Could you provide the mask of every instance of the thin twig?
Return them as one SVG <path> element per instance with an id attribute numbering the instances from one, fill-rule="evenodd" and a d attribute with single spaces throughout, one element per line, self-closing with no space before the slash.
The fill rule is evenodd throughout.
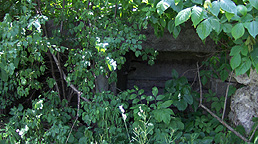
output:
<path id="1" fill-rule="evenodd" d="M 199 106 L 203 108 L 205 110 L 215 118 L 223 125 L 228 129 L 233 132 L 233 133 L 244 141 L 247 142 L 248 142 L 250 141 L 235 130 L 221 119 L 209 109 L 202 104 L 202 97 L 203 99 L 202 94 L 202 85 L 200 79 L 199 66 L 197 62 L 198 77 L 199 78 L 200 94 L 200 102 Z"/>
<path id="2" fill-rule="evenodd" d="M 223 121 L 224 119 L 225 113 L 227 101 L 228 94 L 229 88 L 231 81 L 232 76 L 233 74 L 233 70 L 230 75 L 229 81 L 227 86 L 225 98 L 223 111 L 222 118 Z"/>
<path id="3" fill-rule="evenodd" d="M 199 107 L 202 103 L 202 98 L 203 100 L 202 91 L 202 86 L 200 76 L 199 65 L 197 61 L 197 71 L 199 83 L 200 89 L 200 102 Z"/>
<path id="4" fill-rule="evenodd" d="M 222 120 L 215 114 L 206 107 L 204 105 L 200 104 L 200 108 L 201 107 L 207 111 L 209 113 L 215 118 L 222 124 L 235 134 L 237 136 L 246 142 L 249 142 L 249 140 L 247 139 L 239 133 L 226 123 Z"/>
<path id="5" fill-rule="evenodd" d="M 53 61 L 51 55 L 48 53 L 46 53 L 48 56 L 50 60 L 51 70 L 52 76 L 56 83 L 55 84 L 56 89 L 58 93 L 59 98 L 61 101 L 61 95 L 59 90 L 59 86 L 58 85 L 57 80 L 54 73 L 55 73 L 54 70 Z"/>
<path id="6" fill-rule="evenodd" d="M 249 140 L 250 141 L 251 141 L 258 127 L 258 125 L 257 125 L 254 130 Z"/>

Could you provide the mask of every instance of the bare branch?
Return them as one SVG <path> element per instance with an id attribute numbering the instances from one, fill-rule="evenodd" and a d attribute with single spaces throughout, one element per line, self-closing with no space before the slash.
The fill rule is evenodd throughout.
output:
<path id="1" fill-rule="evenodd" d="M 248 142 L 250 141 L 235 130 L 221 119 L 209 109 L 202 104 L 202 97 L 203 99 L 202 94 L 202 85 L 200 79 L 200 77 L 199 66 L 197 62 L 198 77 L 199 78 L 200 92 L 200 102 L 199 106 L 203 108 L 205 110 L 215 118 L 223 125 L 228 129 L 233 132 L 233 133 L 244 141 L 247 142 Z"/>
<path id="2" fill-rule="evenodd" d="M 231 80 L 233 74 L 233 70 L 230 75 L 229 81 L 227 87 L 226 92 L 224 105 L 222 117 L 222 120 L 224 120 L 225 113 L 227 101 L 228 93 Z"/>

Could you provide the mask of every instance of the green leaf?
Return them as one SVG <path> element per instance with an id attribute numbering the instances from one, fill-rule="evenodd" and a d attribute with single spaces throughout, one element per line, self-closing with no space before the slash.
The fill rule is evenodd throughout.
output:
<path id="1" fill-rule="evenodd" d="M 216 133 L 218 133 L 223 130 L 224 127 L 221 125 L 219 125 L 215 130 Z"/>
<path id="2" fill-rule="evenodd" d="M 177 79 L 179 77 L 178 73 L 174 68 L 172 71 L 172 77 L 173 79 Z"/>
<path id="3" fill-rule="evenodd" d="M 180 33 L 181 29 L 181 27 L 179 26 L 174 26 L 173 31 L 173 37 L 176 39 Z"/>
<path id="4" fill-rule="evenodd" d="M 258 10 L 258 1 L 256 0 L 249 0 L 250 4 L 255 8 Z"/>
<path id="5" fill-rule="evenodd" d="M 166 19 L 162 18 L 161 17 L 160 22 L 162 27 L 166 27 Z"/>
<path id="6" fill-rule="evenodd" d="M 223 24 L 222 23 L 222 28 L 225 33 L 231 33 L 232 29 L 232 25 L 227 23 Z"/>
<path id="7" fill-rule="evenodd" d="M 156 99 L 157 100 L 161 100 L 166 97 L 163 95 L 158 95 Z"/>
<path id="8" fill-rule="evenodd" d="M 247 8 L 243 5 L 238 5 L 237 7 L 238 15 L 242 16 L 245 16 L 247 13 Z M 241 14 L 242 15 L 240 15 L 240 14 Z"/>
<path id="9" fill-rule="evenodd" d="M 205 20 L 201 23 L 199 24 L 197 28 L 197 32 L 200 38 L 203 40 L 209 35 L 212 30 L 211 24 L 210 23 L 208 19 Z"/>
<path id="10" fill-rule="evenodd" d="M 171 20 L 169 21 L 167 27 L 168 25 L 168 29 L 169 33 L 172 33 L 173 31 L 174 26 L 175 28 L 174 24 L 174 20 Z"/>
<path id="11" fill-rule="evenodd" d="M 158 88 L 157 87 L 153 87 L 152 90 L 153 97 L 154 95 L 156 97 L 158 93 Z"/>
<path id="12" fill-rule="evenodd" d="M 234 14 L 227 12 L 226 11 L 225 15 L 228 21 L 232 20 L 231 19 L 234 15 Z"/>
<path id="13" fill-rule="evenodd" d="M 232 47 L 231 51 L 229 55 L 232 56 L 239 54 L 242 48 L 241 46 L 237 45 L 233 47 Z"/>
<path id="14" fill-rule="evenodd" d="M 233 27 L 231 32 L 232 36 L 236 39 L 238 39 L 243 36 L 245 31 L 244 27 L 242 23 L 239 23 L 237 24 Z"/>
<path id="15" fill-rule="evenodd" d="M 201 79 L 202 84 L 205 85 L 207 82 L 208 81 L 207 76 L 203 76 Z"/>
<path id="16" fill-rule="evenodd" d="M 240 65 L 241 61 L 241 56 L 239 53 L 235 55 L 231 58 L 230 64 L 232 69 L 234 70 L 235 69 Z"/>
<path id="17" fill-rule="evenodd" d="M 191 8 L 187 8 L 183 10 L 178 13 L 175 19 L 175 26 L 177 26 L 186 21 L 190 18 L 191 14 Z"/>
<path id="18" fill-rule="evenodd" d="M 203 2 L 203 0 L 191 0 L 192 2 L 198 4 L 202 4 Z"/>
<path id="19" fill-rule="evenodd" d="M 241 53 L 243 56 L 247 56 L 248 52 L 248 46 L 244 45 L 242 48 Z"/>
<path id="20" fill-rule="evenodd" d="M 213 15 L 218 16 L 218 15 L 220 11 L 220 3 L 217 1 L 213 1 L 212 3 L 212 7 L 208 7 L 208 9 Z"/>
<path id="21" fill-rule="evenodd" d="M 234 2 L 230 0 L 220 0 L 220 5 L 221 9 L 222 9 L 227 12 L 230 13 L 238 14 L 237 13 L 237 8 Z"/>
<path id="22" fill-rule="evenodd" d="M 191 105 L 192 103 L 193 105 L 193 99 L 192 95 L 188 94 L 186 95 L 184 95 L 183 98 L 187 103 Z"/>
<path id="23" fill-rule="evenodd" d="M 166 108 L 172 105 L 173 101 L 171 100 L 167 100 L 169 101 L 166 101 L 158 106 L 160 107 L 158 108 Z"/>
<path id="24" fill-rule="evenodd" d="M 138 96 L 135 94 L 131 94 L 129 98 L 130 100 L 131 98 L 131 100 L 136 98 Z"/>
<path id="25" fill-rule="evenodd" d="M 227 79 L 229 75 L 228 71 L 224 70 L 223 69 L 220 73 L 220 77 L 223 82 L 226 80 L 227 80 Z"/>
<path id="26" fill-rule="evenodd" d="M 174 113 L 171 109 L 157 109 L 152 111 L 156 120 L 159 122 L 163 121 L 167 124 L 169 124 L 172 117 L 170 116 L 175 114 Z"/>
<path id="27" fill-rule="evenodd" d="M 183 2 L 184 1 L 181 1 L 178 3 L 176 5 L 174 0 L 171 0 L 172 3 L 170 7 L 175 11 L 178 13 L 182 10 L 184 5 Z"/>
<path id="28" fill-rule="evenodd" d="M 256 21 L 251 21 L 253 22 L 249 22 L 245 23 L 245 26 L 252 37 L 255 38 L 258 33 L 258 22 Z"/>
<path id="29" fill-rule="evenodd" d="M 187 102 L 183 100 L 179 100 L 181 101 L 175 101 L 174 104 L 178 109 L 178 110 L 183 111 L 187 108 Z"/>
<path id="30" fill-rule="evenodd" d="M 200 22 L 203 18 L 203 9 L 201 7 L 195 6 L 194 6 L 192 10 L 191 20 L 192 20 L 194 27 L 196 27 Z"/>
<path id="31" fill-rule="evenodd" d="M 237 76 L 243 74 L 244 74 L 250 69 L 251 65 L 251 61 L 248 57 L 248 59 L 243 59 L 241 65 L 237 68 L 236 68 L 235 72 L 236 70 L 236 74 Z"/>
<path id="32" fill-rule="evenodd" d="M 157 8 L 157 12 L 159 15 L 163 14 L 165 10 L 169 8 L 172 3 L 172 1 L 168 0 L 163 0 L 159 2 L 156 7 Z"/>
<path id="33" fill-rule="evenodd" d="M 218 33 L 220 32 L 220 25 L 219 20 L 213 17 L 211 17 L 208 19 L 212 27 L 212 29 L 216 30 L 214 31 Z"/>

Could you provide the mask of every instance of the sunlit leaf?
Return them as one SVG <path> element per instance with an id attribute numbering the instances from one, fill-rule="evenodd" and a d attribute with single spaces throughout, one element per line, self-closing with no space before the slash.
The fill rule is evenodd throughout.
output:
<path id="1" fill-rule="evenodd" d="M 186 21 L 190 18 L 191 14 L 191 8 L 187 8 L 183 10 L 178 13 L 175 19 L 175 26 L 177 26 Z"/>

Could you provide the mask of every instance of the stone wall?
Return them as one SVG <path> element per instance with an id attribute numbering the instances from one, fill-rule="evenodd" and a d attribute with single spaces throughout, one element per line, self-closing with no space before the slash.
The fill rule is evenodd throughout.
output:
<path id="1" fill-rule="evenodd" d="M 162 90 L 167 80 L 171 79 L 171 73 L 173 68 L 182 76 L 186 76 L 190 82 L 193 82 L 196 76 L 196 63 L 199 62 L 199 65 L 205 59 L 208 54 L 215 52 L 215 45 L 212 40 L 208 38 L 205 42 L 206 43 L 202 42 L 191 25 L 187 24 L 186 27 L 182 27 L 182 30 L 180 34 L 177 39 L 173 38 L 172 34 L 165 32 L 164 36 L 158 39 L 154 34 L 153 29 L 148 29 L 142 32 L 142 33 L 146 35 L 147 39 L 143 44 L 143 48 L 152 48 L 156 49 L 159 53 L 156 60 L 154 65 L 150 66 L 146 61 L 142 61 L 141 58 L 137 58 L 131 54 L 129 57 L 130 61 L 126 69 L 128 69 L 126 73 L 122 77 L 122 79 L 125 79 L 126 85 L 125 87 L 130 89 L 137 85 L 139 88 L 144 89 L 146 94 L 151 94 L 151 89 L 155 86 Z M 122 84 L 118 84 L 118 86 Z"/>

